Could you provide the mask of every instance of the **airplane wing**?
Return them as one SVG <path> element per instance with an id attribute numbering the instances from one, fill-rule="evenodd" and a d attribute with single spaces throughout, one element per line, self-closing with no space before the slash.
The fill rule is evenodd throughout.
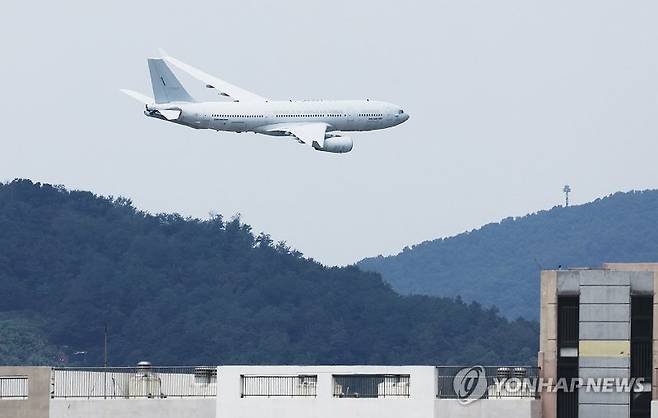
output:
<path id="1" fill-rule="evenodd" d="M 266 102 L 270 99 L 257 95 L 220 79 L 212 76 L 200 70 L 182 62 L 173 57 L 164 54 L 163 59 L 169 63 L 199 80 L 206 83 L 207 87 L 216 89 L 224 96 L 232 98 L 234 101 L 243 102 Z"/>
<path id="2" fill-rule="evenodd" d="M 316 146 L 323 147 L 327 125 L 324 123 L 293 123 L 287 124 L 277 124 L 265 130 L 267 132 L 286 132 L 294 136 L 301 142 Z"/>

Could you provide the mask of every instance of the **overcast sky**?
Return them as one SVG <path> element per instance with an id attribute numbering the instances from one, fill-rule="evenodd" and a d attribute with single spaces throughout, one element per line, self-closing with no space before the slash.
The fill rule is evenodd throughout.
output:
<path id="1" fill-rule="evenodd" d="M 31 2 L 7 0 L 0 15 L 1 76 L 0 182 L 20 177 L 132 199 L 136 207 L 152 212 L 174 212 L 204 218 L 212 211 L 229 217 L 237 213 L 258 232 L 265 231 L 325 264 L 348 264 L 367 256 L 396 253 L 406 245 L 461 232 L 512 215 L 522 215 L 562 203 L 562 185 L 570 183 L 575 204 L 617 191 L 658 187 L 658 4 L 654 1 L 483 1 L 283 1 L 129 1 Z M 412 116 L 407 123 L 385 131 L 354 134 L 354 150 L 345 156 L 316 152 L 293 141 L 253 135 L 198 131 L 144 117 L 141 105 L 117 91 L 123 87 L 151 94 L 145 58 L 156 55 L 160 46 L 179 59 L 256 93 L 273 98 L 371 98 L 399 104 Z M 218 98 L 196 81 L 181 77 L 194 96 L 214 100 Z"/>

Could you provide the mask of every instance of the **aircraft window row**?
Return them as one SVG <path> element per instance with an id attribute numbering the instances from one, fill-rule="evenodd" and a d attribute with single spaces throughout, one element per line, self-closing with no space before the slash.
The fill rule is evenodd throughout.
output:
<path id="1" fill-rule="evenodd" d="M 359 114 L 359 116 L 366 117 L 383 117 L 383 114 L 377 113 L 361 113 L 363 114 Z"/>
<path id="2" fill-rule="evenodd" d="M 284 117 L 282 118 L 289 117 L 297 117 L 295 118 L 304 117 L 338 117 L 341 115 L 339 114 L 327 114 L 329 115 L 321 114 L 279 114 L 281 115 L 276 115 L 276 117 Z"/>
<path id="3" fill-rule="evenodd" d="M 238 115 L 218 114 L 212 114 L 211 117 L 227 118 L 231 117 L 242 118 L 262 118 L 265 116 L 263 115 Z"/>
<path id="4" fill-rule="evenodd" d="M 280 114 L 275 117 L 293 117 L 297 118 L 306 117 L 340 117 L 342 114 Z M 263 115 L 249 115 L 217 114 L 211 114 L 210 117 L 221 118 L 261 118 L 266 117 Z M 368 116 L 368 114 L 360 114 L 360 116 Z M 378 116 L 374 114 L 373 114 L 372 116 Z M 384 115 L 379 115 L 380 116 Z"/>

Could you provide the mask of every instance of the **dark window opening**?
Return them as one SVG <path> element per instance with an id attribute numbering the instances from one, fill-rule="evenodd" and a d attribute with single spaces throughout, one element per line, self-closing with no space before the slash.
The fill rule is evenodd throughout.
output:
<path id="1" fill-rule="evenodd" d="M 650 296 L 632 296 L 631 301 L 631 377 L 643 377 L 646 379 L 651 379 L 652 363 L 653 315 L 653 298 Z"/>
<path id="2" fill-rule="evenodd" d="M 557 392 L 557 417 L 562 418 L 578 418 L 578 391 L 576 390 L 572 392 L 559 390 Z M 569 379 L 578 377 L 578 357 L 560 357 L 558 360 L 557 372 L 558 378 L 565 378 Z"/>
<path id="3" fill-rule="evenodd" d="M 651 418 L 651 391 L 646 392 L 635 392 L 631 393 L 630 406 L 630 418 Z"/>
<path id="4" fill-rule="evenodd" d="M 560 296 L 558 299 L 558 336 L 557 334 L 558 351 L 562 348 L 578 348 L 579 332 L 579 296 Z"/>
<path id="5" fill-rule="evenodd" d="M 652 380 L 652 351 L 653 329 L 653 297 L 648 295 L 633 295 L 631 298 L 631 377 L 640 378 L 645 378 L 645 386 L 651 387 L 648 383 Z M 634 391 L 631 393 L 630 412 L 630 418 L 649 418 L 651 415 L 651 391 L 638 392 Z"/>
<path id="6" fill-rule="evenodd" d="M 557 365 L 557 378 L 578 378 L 578 357 L 579 327 L 579 296 L 559 296 L 557 306 L 557 348 L 558 352 Z M 578 391 L 569 392 L 561 390 L 557 392 L 557 416 L 561 418 L 578 418 Z"/>

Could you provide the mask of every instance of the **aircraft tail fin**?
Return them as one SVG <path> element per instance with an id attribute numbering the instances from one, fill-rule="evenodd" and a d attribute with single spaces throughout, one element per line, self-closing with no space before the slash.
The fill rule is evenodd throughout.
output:
<path id="1" fill-rule="evenodd" d="M 180 82 L 167 65 L 163 59 L 148 59 L 148 63 L 155 102 L 156 103 L 183 102 L 193 102 L 195 101 L 184 88 Z"/>

